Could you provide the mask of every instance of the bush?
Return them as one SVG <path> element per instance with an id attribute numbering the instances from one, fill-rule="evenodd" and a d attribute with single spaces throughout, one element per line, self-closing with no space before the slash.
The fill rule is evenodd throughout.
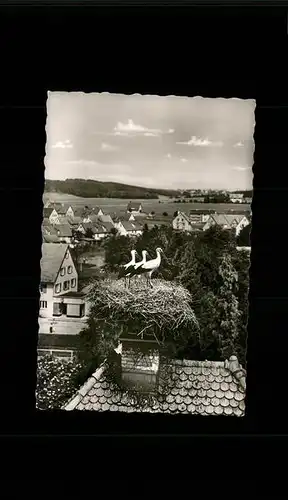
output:
<path id="1" fill-rule="evenodd" d="M 165 212 L 163 212 L 163 216 L 166 216 L 164 217 L 168 216 L 168 214 L 165 210 Z"/>
<path id="2" fill-rule="evenodd" d="M 36 408 L 43 410 L 62 408 L 61 407 L 64 403 L 72 397 L 77 388 L 75 387 L 77 375 L 81 369 L 81 365 L 74 361 L 68 360 L 64 360 L 53 358 L 48 355 L 38 357 L 36 396 Z"/>

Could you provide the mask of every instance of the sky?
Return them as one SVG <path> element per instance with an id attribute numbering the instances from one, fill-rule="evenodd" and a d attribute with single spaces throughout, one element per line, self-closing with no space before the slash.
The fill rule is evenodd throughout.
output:
<path id="1" fill-rule="evenodd" d="M 79 178 L 118 182 L 139 186 L 168 189 L 252 189 L 252 171 L 254 147 L 255 101 L 251 100 L 212 98 L 139 95 L 141 94 L 128 95 L 101 93 L 61 92 L 48 92 L 47 105 L 45 175 L 46 179 L 59 180 L 70 178 Z"/>

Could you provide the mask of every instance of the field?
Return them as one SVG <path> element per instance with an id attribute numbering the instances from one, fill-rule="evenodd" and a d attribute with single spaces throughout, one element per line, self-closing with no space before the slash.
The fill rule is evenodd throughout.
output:
<path id="1" fill-rule="evenodd" d="M 164 197 L 160 197 L 160 200 L 133 200 L 133 203 L 141 202 L 144 212 L 148 213 L 154 211 L 156 215 L 161 215 L 166 211 L 171 218 L 176 210 L 187 212 L 192 209 L 214 209 L 219 213 L 224 213 L 231 209 L 244 211 L 246 210 L 250 210 L 250 204 L 215 204 L 193 203 L 175 203 Z M 45 193 L 43 196 L 44 203 L 47 199 L 59 203 L 69 203 L 73 206 L 77 207 L 77 205 L 91 205 L 98 206 L 103 209 L 104 212 L 111 212 L 115 211 L 120 212 L 126 212 L 126 208 L 129 200 L 123 199 L 99 198 L 82 198 L 60 193 Z"/>

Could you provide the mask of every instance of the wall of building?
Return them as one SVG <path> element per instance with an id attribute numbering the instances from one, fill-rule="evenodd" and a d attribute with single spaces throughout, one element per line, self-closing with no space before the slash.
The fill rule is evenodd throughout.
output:
<path id="1" fill-rule="evenodd" d="M 43 284 L 41 288 L 40 289 L 40 303 L 39 316 L 41 317 L 48 318 L 53 316 L 53 284 Z"/>
<path id="2" fill-rule="evenodd" d="M 64 295 L 69 292 L 78 292 L 78 274 L 72 258 L 69 249 L 65 256 L 60 269 L 54 285 L 54 296 L 59 297 Z M 65 285 L 65 281 L 67 284 Z"/>

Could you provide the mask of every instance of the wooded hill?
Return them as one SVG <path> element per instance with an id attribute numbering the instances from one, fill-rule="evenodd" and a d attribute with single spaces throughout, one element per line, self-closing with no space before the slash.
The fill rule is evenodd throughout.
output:
<path id="1" fill-rule="evenodd" d="M 105 182 L 81 179 L 67 179 L 63 181 L 57 180 L 46 180 L 45 185 L 45 192 L 54 192 L 73 195 L 85 198 L 112 198 L 135 199 L 158 199 L 158 195 L 171 196 L 175 196 L 178 194 L 176 190 L 175 191 L 154 189 L 111 182 Z"/>

